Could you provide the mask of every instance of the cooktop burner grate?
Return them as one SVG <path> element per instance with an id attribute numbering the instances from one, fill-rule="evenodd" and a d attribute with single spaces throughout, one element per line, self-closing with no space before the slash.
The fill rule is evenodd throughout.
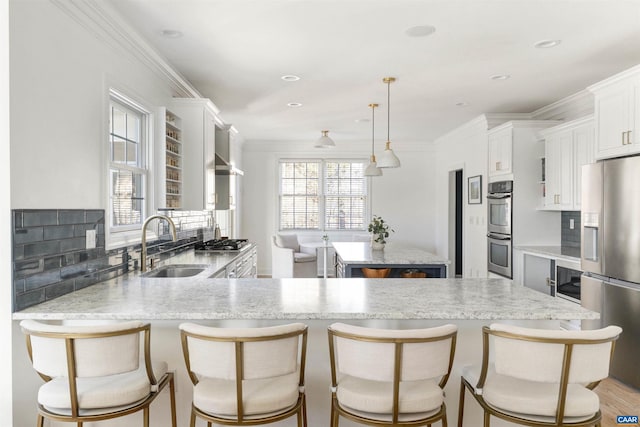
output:
<path id="1" fill-rule="evenodd" d="M 215 251 L 219 250 L 221 251 L 240 250 L 244 246 L 248 244 L 248 239 L 215 239 L 202 242 L 195 243 L 195 249 L 198 250 L 211 251 Z"/>

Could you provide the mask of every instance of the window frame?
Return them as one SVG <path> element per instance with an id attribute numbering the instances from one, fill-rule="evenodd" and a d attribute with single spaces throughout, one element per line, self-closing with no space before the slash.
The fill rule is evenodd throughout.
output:
<path id="1" fill-rule="evenodd" d="M 364 188 L 364 193 L 361 197 L 365 198 L 363 214 L 363 228 L 348 228 L 344 229 L 327 227 L 326 199 L 336 195 L 328 195 L 326 190 L 327 182 L 326 169 L 328 163 L 358 163 L 363 165 L 363 171 L 369 160 L 361 158 L 280 158 L 277 162 L 277 193 L 278 197 L 277 210 L 277 227 L 279 231 L 314 232 L 318 231 L 335 233 L 348 232 L 359 232 L 366 231 L 371 210 L 371 199 L 370 194 L 371 182 L 368 176 L 363 176 Z M 318 208 L 319 212 L 318 224 L 318 228 L 283 228 L 282 213 L 282 199 L 283 195 L 282 188 L 283 176 L 282 163 L 319 163 L 318 192 Z"/>
<path id="2" fill-rule="evenodd" d="M 106 248 L 113 248 L 139 242 L 141 234 L 141 227 L 152 208 L 154 183 L 152 170 L 154 138 L 153 129 L 155 121 L 155 116 L 150 107 L 119 90 L 109 86 L 105 104 L 106 115 L 105 132 L 105 159 L 104 163 L 105 169 L 103 176 L 106 181 L 105 190 L 106 207 L 105 212 L 105 226 Z M 140 219 L 139 223 L 124 225 L 113 225 L 113 181 L 112 174 L 114 170 L 131 172 L 142 176 L 141 191 L 142 189 Z M 127 112 L 140 116 L 140 138 L 136 165 L 132 165 L 121 162 L 114 162 L 112 156 L 112 144 L 111 140 L 112 132 L 111 124 L 112 104 L 116 104 Z"/>

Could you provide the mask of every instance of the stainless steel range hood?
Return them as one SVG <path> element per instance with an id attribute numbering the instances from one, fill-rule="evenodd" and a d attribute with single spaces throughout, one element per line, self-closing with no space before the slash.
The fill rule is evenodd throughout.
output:
<path id="1" fill-rule="evenodd" d="M 224 159 L 218 154 L 216 152 L 215 157 L 215 175 L 244 175 L 244 172 L 231 164 Z"/>

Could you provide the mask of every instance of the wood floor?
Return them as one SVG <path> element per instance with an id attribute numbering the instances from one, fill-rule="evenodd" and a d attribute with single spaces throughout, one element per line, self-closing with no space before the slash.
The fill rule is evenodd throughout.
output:
<path id="1" fill-rule="evenodd" d="M 596 387 L 595 392 L 599 395 L 602 414 L 602 427 L 616 427 L 621 426 L 615 422 L 618 415 L 635 415 L 640 416 L 640 391 L 634 389 L 612 378 L 608 378 Z"/>

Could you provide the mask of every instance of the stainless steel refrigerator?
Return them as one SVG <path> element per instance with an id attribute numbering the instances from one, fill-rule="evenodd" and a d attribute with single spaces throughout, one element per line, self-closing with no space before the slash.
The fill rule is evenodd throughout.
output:
<path id="1" fill-rule="evenodd" d="M 640 370 L 638 363 L 640 356 L 640 156 L 606 160 L 584 166 L 582 171 L 581 254 L 583 274 L 581 282 L 581 302 L 583 306 L 601 312 L 601 321 L 597 324 L 583 323 L 583 329 L 614 324 L 623 327 L 623 332 L 616 346 L 611 368 L 611 375 L 636 388 L 640 388 Z"/>

